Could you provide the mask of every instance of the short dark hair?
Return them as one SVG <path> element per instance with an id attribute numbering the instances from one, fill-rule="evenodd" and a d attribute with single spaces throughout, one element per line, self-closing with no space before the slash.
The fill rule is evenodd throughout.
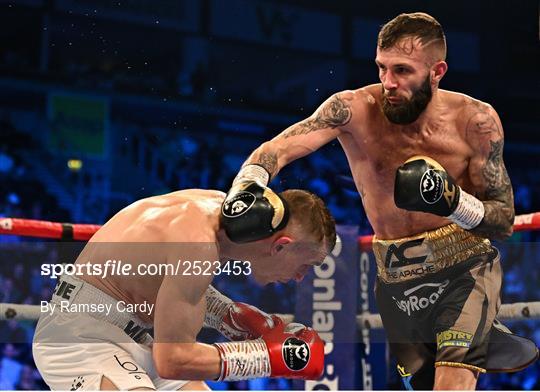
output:
<path id="1" fill-rule="evenodd" d="M 378 40 L 377 44 L 380 49 L 389 49 L 402 39 L 408 37 L 418 38 L 423 45 L 437 45 L 437 49 L 442 50 L 442 60 L 446 59 L 446 38 L 442 27 L 436 19 L 425 13 L 418 12 L 414 13 L 402 13 L 382 26 L 378 36 Z"/>
<path id="2" fill-rule="evenodd" d="M 320 242 L 324 241 L 328 252 L 332 251 L 335 245 L 336 239 L 336 234 L 335 221 L 322 199 L 316 195 L 308 191 L 296 189 L 291 189 L 280 193 L 280 195 L 286 202 L 288 206 L 290 215 L 290 220 L 298 222 L 302 229 L 313 236 L 315 241 Z"/>

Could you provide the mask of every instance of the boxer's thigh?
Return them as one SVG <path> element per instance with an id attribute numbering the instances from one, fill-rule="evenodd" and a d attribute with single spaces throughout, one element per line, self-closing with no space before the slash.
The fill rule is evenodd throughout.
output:
<path id="1" fill-rule="evenodd" d="M 120 342 L 130 340 L 121 329 L 87 315 L 58 312 L 52 315 L 43 315 L 36 328 L 33 345 L 33 352 L 34 360 L 44 380 L 52 389 L 69 390 L 99 390 L 104 376 L 117 387 L 115 388 L 124 390 L 138 388 L 144 388 L 155 389 L 154 385 L 144 366 L 132 356 L 128 349 L 123 348 Z M 135 342 L 127 345 L 127 347 L 140 347 Z"/>
<path id="2" fill-rule="evenodd" d="M 418 378 L 427 379 L 426 385 L 433 385 L 433 371 L 425 371 L 425 369 L 429 369 L 433 370 L 433 365 L 435 357 L 435 352 L 433 342 L 429 338 L 429 333 L 431 326 L 425 318 L 418 319 L 415 314 L 409 314 L 400 309 L 396 303 L 396 296 L 403 291 L 404 287 L 388 288 L 378 282 L 376 288 L 376 298 L 379 312 L 381 315 L 385 332 L 388 340 L 391 352 L 397 360 L 398 371 L 402 378 L 405 385 L 408 385 L 413 375 L 419 373 L 419 377 L 415 377 L 418 383 Z"/>
<path id="3" fill-rule="evenodd" d="M 204 383 L 196 381 L 190 381 L 170 379 L 164 379 L 160 377 L 157 371 L 153 360 L 152 349 L 148 346 L 135 343 L 123 343 L 119 346 L 130 354 L 133 359 L 144 368 L 151 380 L 156 390 L 165 390 L 169 391 L 174 390 L 209 390 Z"/>
<path id="4" fill-rule="evenodd" d="M 446 366 L 463 368 L 483 372 L 489 339 L 489 334 L 500 304 L 500 292 L 502 280 L 502 272 L 498 252 L 485 256 L 485 261 L 453 278 L 444 295 L 437 305 L 434 318 L 434 331 L 437 341 L 437 350 L 435 366 Z"/>
<path id="5" fill-rule="evenodd" d="M 116 387 L 111 389 L 128 390 L 139 388 L 155 389 L 154 384 L 144 369 L 126 352 L 114 344 L 107 342 L 97 342 L 93 343 L 51 344 L 34 344 L 34 357 L 44 381 L 54 390 L 101 390 L 103 378 L 105 378 Z"/>

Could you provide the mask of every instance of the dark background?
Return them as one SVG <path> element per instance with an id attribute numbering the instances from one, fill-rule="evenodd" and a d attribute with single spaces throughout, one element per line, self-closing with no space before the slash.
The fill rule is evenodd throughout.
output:
<path id="1" fill-rule="evenodd" d="M 102 223 L 121 208 L 139 198 L 184 188 L 212 188 L 226 191 L 243 160 L 258 145 L 309 114 L 331 93 L 379 82 L 373 61 L 378 27 L 401 12 L 428 11 L 443 24 L 447 37 L 449 70 L 440 88 L 458 91 L 492 104 L 500 115 L 506 133 L 505 159 L 514 188 L 517 213 L 540 211 L 539 79 L 540 59 L 537 1 L 360 1 L 282 0 L 278 1 L 214 0 L 111 1 L 107 0 L 24 0 L 0 2 L 0 214 L 4 216 L 75 222 Z M 271 186 L 277 190 L 294 187 L 310 189 L 324 198 L 339 223 L 358 225 L 360 235 L 371 232 L 356 191 L 351 184 L 349 168 L 337 141 L 285 168 Z M 30 339 L 33 326 L 1 321 L 3 364 L 0 370 L 0 388 L 37 389 L 44 387 L 36 375 L 27 345 L 19 343 Z M 35 278 L 35 267 L 18 257 L 0 266 L 1 302 L 37 303 L 50 295 L 50 283 Z M 511 259 L 504 262 L 506 273 L 503 303 L 539 298 L 537 258 Z M 272 312 L 291 313 L 294 309 L 294 285 L 276 285 L 260 289 L 245 281 L 224 290 L 233 298 L 253 302 Z M 540 389 L 539 365 L 513 376 L 482 376 L 480 389 Z M 515 328 L 539 342 L 538 323 L 516 323 Z M 511 242 L 536 241 L 536 233 L 515 234 Z M 288 382 L 273 381 L 255 388 L 287 388 Z M 68 159 L 80 160 L 82 166 L 78 171 L 68 167 Z M 249 389 L 249 383 L 236 383 L 227 387 Z M 281 304 L 264 298 L 286 298 Z M 15 238 L 0 237 L 2 242 L 19 241 Z"/>

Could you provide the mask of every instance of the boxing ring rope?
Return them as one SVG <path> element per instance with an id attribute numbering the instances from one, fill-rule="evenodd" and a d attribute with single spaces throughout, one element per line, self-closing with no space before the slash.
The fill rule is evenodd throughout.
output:
<path id="1" fill-rule="evenodd" d="M 55 239 L 84 241 L 89 240 L 92 236 L 102 226 L 91 224 L 79 224 L 52 222 L 48 221 L 12 218 L 0 218 L 0 234 L 16 235 L 30 237 L 46 238 Z"/>
<path id="2" fill-rule="evenodd" d="M 0 234 L 17 235 L 21 236 L 83 241 L 89 240 L 92 236 L 101 226 L 92 224 L 76 224 L 14 218 L 0 218 Z M 500 320 L 540 319 L 540 301 L 533 302 L 523 302 L 507 304 L 502 304 L 497 317 Z M 37 320 L 42 312 L 39 305 L 31 305 L 0 303 L 0 320 Z M 540 230 L 540 212 L 516 216 L 513 228 L 515 232 L 531 230 Z M 378 329 L 382 328 L 382 322 L 379 314 L 373 314 L 367 312 L 357 315 L 356 320 L 358 328 Z M 358 243 L 363 250 L 371 250 L 372 234 L 358 237 Z M 294 317 L 290 314 L 278 314 L 287 322 L 292 322 Z"/>
<path id="3" fill-rule="evenodd" d="M 84 241 L 89 240 L 92 236 L 101 226 L 93 224 L 82 224 L 64 223 L 36 220 L 17 218 L 0 218 L 0 234 L 15 235 L 31 237 Z M 540 212 L 536 212 L 516 216 L 513 227 L 514 232 L 533 230 L 540 230 Z M 367 250 L 371 249 L 373 235 L 358 236 L 358 242 L 363 250 Z"/>
<path id="4" fill-rule="evenodd" d="M 500 321 L 507 320 L 540 319 L 540 300 L 533 302 L 523 302 L 507 304 L 502 304 L 497 317 Z M 0 320 L 37 320 L 40 316 L 41 311 L 39 305 L 29 305 L 6 303 L 0 303 Z M 378 329 L 383 328 L 381 318 L 379 314 L 364 313 L 356 316 L 356 323 L 359 328 Z M 290 314 L 276 314 L 287 323 L 294 321 L 294 315 Z"/>
<path id="5" fill-rule="evenodd" d="M 533 302 L 523 302 L 506 304 L 502 304 L 497 315 L 497 319 L 502 321 L 505 320 L 540 319 L 540 301 Z M 380 315 L 366 312 L 356 316 L 356 321 L 358 328 L 377 329 L 383 328 L 382 321 Z M 290 314 L 279 314 L 277 315 L 287 322 L 292 322 L 294 316 Z"/>

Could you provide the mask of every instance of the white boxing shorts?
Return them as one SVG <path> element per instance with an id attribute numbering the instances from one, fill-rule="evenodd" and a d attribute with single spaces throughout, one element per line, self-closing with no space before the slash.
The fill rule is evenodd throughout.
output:
<path id="1" fill-rule="evenodd" d="M 53 311 L 42 312 L 37 325 L 33 341 L 33 354 L 36 365 L 46 383 L 52 390 L 99 390 L 103 376 L 107 378 L 120 390 L 128 390 L 136 388 L 148 388 L 160 390 L 177 390 L 183 387 L 188 381 L 162 379 L 158 376 L 153 363 L 151 346 L 152 338 L 148 332 L 152 325 L 142 322 L 135 314 L 117 310 L 116 305 L 118 301 L 90 284 L 74 277 L 65 275 L 60 277 L 49 306 L 56 305 Z M 78 308 L 82 308 L 81 304 L 96 304 L 111 305 L 108 311 L 94 309 L 89 312 L 75 312 L 67 310 L 74 305 Z M 64 305 L 64 310 L 60 310 L 60 305 Z"/>

